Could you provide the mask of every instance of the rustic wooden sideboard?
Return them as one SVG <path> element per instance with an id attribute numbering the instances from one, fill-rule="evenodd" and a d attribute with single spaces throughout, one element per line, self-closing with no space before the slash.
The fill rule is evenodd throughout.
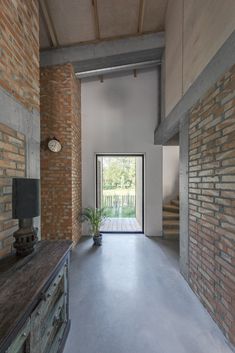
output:
<path id="1" fill-rule="evenodd" d="M 60 241 L 42 241 L 37 244 L 35 252 L 24 258 L 20 259 L 13 255 L 6 258 L 0 261 L 0 353 L 55 353 L 62 352 L 69 331 L 70 325 L 68 306 L 68 281 L 69 261 L 71 246 L 71 242 L 62 240 Z"/>

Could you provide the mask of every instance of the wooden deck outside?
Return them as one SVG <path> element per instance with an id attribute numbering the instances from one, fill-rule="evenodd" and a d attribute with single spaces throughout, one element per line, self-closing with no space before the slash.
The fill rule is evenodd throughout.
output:
<path id="1" fill-rule="evenodd" d="M 101 231 L 110 232 L 140 232 L 142 231 L 141 227 L 137 221 L 136 218 L 107 218 L 104 223 L 102 227 L 101 226 Z"/>

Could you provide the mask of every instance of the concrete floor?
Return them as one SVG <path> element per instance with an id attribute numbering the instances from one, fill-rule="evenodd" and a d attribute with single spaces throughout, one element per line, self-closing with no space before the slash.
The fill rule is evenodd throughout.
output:
<path id="1" fill-rule="evenodd" d="M 107 218 L 104 222 L 101 228 L 101 231 L 108 232 L 140 232 L 143 230 L 142 229 L 138 222 L 136 218 Z"/>
<path id="2" fill-rule="evenodd" d="M 223 335 L 180 274 L 178 266 L 178 255 L 177 246 L 173 243 L 158 239 L 148 238 L 143 235 L 132 235 L 126 236 L 105 234 L 102 247 L 93 248 L 91 238 L 83 238 L 78 247 L 74 250 L 71 263 L 70 298 L 70 312 L 72 323 L 70 333 L 63 353 L 232 353 Z"/>

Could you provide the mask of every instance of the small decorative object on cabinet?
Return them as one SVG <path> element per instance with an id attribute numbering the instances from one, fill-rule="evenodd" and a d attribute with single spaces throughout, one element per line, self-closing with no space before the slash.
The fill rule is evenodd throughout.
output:
<path id="1" fill-rule="evenodd" d="M 0 330 L 0 353 L 61 353 L 63 349 L 69 330 L 70 324 L 68 306 L 68 275 L 70 251 L 72 246 L 70 241 L 44 241 L 37 243 L 35 252 L 23 258 L 18 258 L 12 255 L 0 261 Z"/>

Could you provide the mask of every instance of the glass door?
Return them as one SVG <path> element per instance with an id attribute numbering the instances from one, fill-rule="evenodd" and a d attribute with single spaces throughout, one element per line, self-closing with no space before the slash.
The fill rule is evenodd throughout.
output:
<path id="1" fill-rule="evenodd" d="M 96 193 L 97 207 L 105 209 L 106 219 L 102 226 L 101 231 L 104 232 L 127 233 L 142 233 L 144 226 L 144 210 L 143 205 L 144 201 L 143 188 L 144 183 L 143 162 L 143 155 L 97 155 L 96 162 Z"/>

